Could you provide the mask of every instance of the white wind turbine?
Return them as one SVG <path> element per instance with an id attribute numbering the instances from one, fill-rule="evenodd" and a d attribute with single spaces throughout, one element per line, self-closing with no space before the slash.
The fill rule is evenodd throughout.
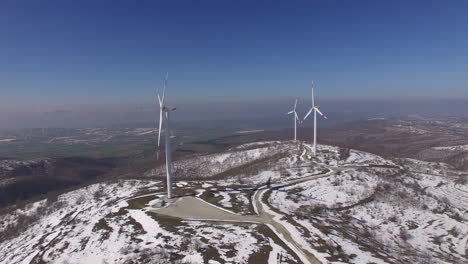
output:
<path id="1" fill-rule="evenodd" d="M 312 96 L 312 106 L 311 108 L 304 118 L 304 121 L 312 112 L 313 110 L 314 114 L 314 130 L 313 149 L 313 154 L 315 157 L 316 153 L 316 144 L 317 126 L 317 113 L 319 113 L 323 118 L 328 119 L 319 109 L 319 106 L 315 106 L 314 99 L 314 83 L 312 80 L 311 84 Z"/>
<path id="2" fill-rule="evenodd" d="M 164 80 L 163 93 L 161 98 L 158 91 L 157 96 L 160 108 L 159 128 L 158 133 L 157 159 L 159 159 L 160 145 L 161 132 L 163 121 L 165 119 L 165 145 L 166 163 L 167 185 L 167 196 L 169 200 L 173 197 L 172 192 L 172 169 L 171 154 L 170 131 L 170 121 L 169 116 L 170 112 L 175 110 L 177 108 L 171 108 L 165 105 L 164 104 L 166 86 L 167 86 L 168 73 L 167 72 Z"/>
<path id="3" fill-rule="evenodd" d="M 294 114 L 293 118 L 294 122 L 294 141 L 298 140 L 297 139 L 297 121 L 299 121 L 299 120 L 296 110 L 298 100 L 296 97 L 293 110 L 287 113 L 288 115 L 290 114 Z"/>

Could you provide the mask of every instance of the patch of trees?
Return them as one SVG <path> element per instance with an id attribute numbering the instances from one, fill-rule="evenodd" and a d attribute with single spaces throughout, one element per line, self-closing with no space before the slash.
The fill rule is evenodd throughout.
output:
<path id="1" fill-rule="evenodd" d="M 350 157 L 350 149 L 348 148 L 343 147 L 339 147 L 339 159 L 341 160 L 345 160 Z"/>
<path id="2" fill-rule="evenodd" d="M 97 159 L 82 157 L 69 157 L 55 160 L 51 162 L 47 160 L 35 163 L 29 163 L 23 166 L 19 166 L 13 170 L 15 176 L 12 182 L 0 187 L 0 207 L 2 207 L 16 203 L 22 200 L 30 199 L 40 195 L 44 195 L 52 191 L 58 191 L 82 184 L 94 182 L 108 173 L 118 166 L 118 160 L 111 158 L 103 158 Z"/>
<path id="3" fill-rule="evenodd" d="M 181 255 L 173 253 L 166 249 L 161 247 L 155 247 L 143 248 L 128 246 L 121 249 L 120 253 L 125 254 L 123 255 L 132 254 L 122 263 L 127 264 L 135 264 L 140 263 L 155 264 L 165 264 L 169 263 L 180 264 L 192 264 L 192 262 L 182 261 L 181 259 Z"/>
<path id="4" fill-rule="evenodd" d="M 267 168 L 269 168 L 274 165 L 277 161 L 287 156 L 287 153 L 277 153 L 275 155 L 254 160 L 254 161 L 232 168 L 221 173 L 215 175 L 214 177 L 219 179 L 237 176 L 240 177 L 251 176 L 256 175 Z"/>
<path id="5" fill-rule="evenodd" d="M 72 180 L 70 180 L 51 177 L 28 177 L 14 182 L 5 186 L 0 187 L 0 207 L 6 206 L 17 202 L 21 200 L 29 199 L 35 196 L 42 195 L 55 190 L 64 189 L 80 183 Z"/>
<path id="6" fill-rule="evenodd" d="M 282 145 L 273 143 L 264 143 L 260 149 L 258 146 L 247 146 L 245 149 L 259 149 L 258 155 L 253 155 L 248 153 L 244 148 L 240 149 L 235 149 L 225 152 L 215 154 L 201 155 L 197 155 L 187 159 L 179 160 L 173 162 L 173 174 L 175 179 L 180 180 L 188 180 L 210 178 L 221 178 L 240 175 L 252 175 L 259 172 L 263 169 L 269 166 L 276 166 L 278 160 L 285 157 L 289 152 L 289 148 L 284 149 Z M 152 177 L 165 177 L 165 166 L 163 165 L 150 170 L 146 175 Z M 230 155 L 224 159 L 219 159 L 220 155 Z"/>
<path id="7" fill-rule="evenodd" d="M 49 160 L 40 160 L 36 162 L 31 162 L 23 165 L 17 166 L 15 166 L 13 170 L 9 172 L 8 178 L 9 177 L 14 178 L 19 177 L 23 177 L 34 176 L 38 177 L 47 176 L 50 168 L 50 165 Z"/>

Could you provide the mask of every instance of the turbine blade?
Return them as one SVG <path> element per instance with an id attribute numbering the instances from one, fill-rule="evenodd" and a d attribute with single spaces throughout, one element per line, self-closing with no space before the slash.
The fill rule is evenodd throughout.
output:
<path id="1" fill-rule="evenodd" d="M 168 72 L 166 72 L 166 74 L 163 85 L 163 92 L 161 102 L 162 105 L 164 103 L 165 95 L 166 88 L 167 86 L 168 76 Z"/>
<path id="2" fill-rule="evenodd" d="M 288 112 L 285 114 L 290 114 L 294 113 L 294 109 L 293 111 Z"/>
<path id="3" fill-rule="evenodd" d="M 296 97 L 294 107 L 294 112 L 296 109 L 298 100 Z"/>
<path id="4" fill-rule="evenodd" d="M 294 112 L 296 120 L 299 120 L 299 118 L 297 114 L 297 112 Z"/>
<path id="5" fill-rule="evenodd" d="M 304 120 L 313 112 L 314 108 L 311 108 L 308 112 L 303 119 Z"/>
<path id="6" fill-rule="evenodd" d="M 312 107 L 315 107 L 314 100 L 314 81 L 311 81 L 311 85 L 312 97 Z"/>
<path id="7" fill-rule="evenodd" d="M 160 107 L 162 107 L 162 102 L 158 91 L 157 96 L 157 97 Z"/>
<path id="8" fill-rule="evenodd" d="M 162 124 L 163 120 L 162 122 L 163 115 L 163 111 L 162 107 L 160 111 L 159 126 L 158 134 L 157 151 L 157 157 L 159 160 L 160 144 L 161 132 Z"/>
<path id="9" fill-rule="evenodd" d="M 327 116 L 322 113 L 318 108 L 314 108 L 316 112 L 317 111 L 323 118 L 328 119 Z"/>

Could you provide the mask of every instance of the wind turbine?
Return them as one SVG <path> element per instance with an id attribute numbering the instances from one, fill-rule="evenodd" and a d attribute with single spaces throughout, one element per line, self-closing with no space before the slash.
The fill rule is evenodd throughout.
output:
<path id="1" fill-rule="evenodd" d="M 304 118 L 304 121 L 313 111 L 314 113 L 314 129 L 313 148 L 313 154 L 315 157 L 316 153 L 316 144 L 317 126 L 317 113 L 319 113 L 324 119 L 328 119 L 326 115 L 325 115 L 319 110 L 319 106 L 315 106 L 314 99 L 314 83 L 312 80 L 311 84 L 312 96 L 312 106 Z"/>
<path id="2" fill-rule="evenodd" d="M 298 100 L 296 97 L 293 110 L 287 113 L 288 115 L 290 114 L 294 114 L 293 118 L 294 122 L 294 141 L 298 140 L 297 139 L 297 121 L 299 121 L 299 120 L 296 110 Z"/>
<path id="3" fill-rule="evenodd" d="M 177 108 L 172 108 L 165 105 L 164 106 L 165 92 L 167 85 L 168 74 L 167 72 L 164 80 L 162 97 L 161 98 L 158 91 L 157 96 L 160 108 L 159 128 L 158 133 L 157 159 L 159 159 L 160 146 L 161 130 L 164 119 L 165 123 L 165 145 L 166 163 L 167 185 L 167 195 L 168 199 L 172 199 L 172 169 L 171 154 L 170 131 L 170 112 L 175 110 Z"/>

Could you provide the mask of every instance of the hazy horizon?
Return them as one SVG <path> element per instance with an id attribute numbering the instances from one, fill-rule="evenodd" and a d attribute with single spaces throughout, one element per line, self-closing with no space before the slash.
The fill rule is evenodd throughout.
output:
<path id="1" fill-rule="evenodd" d="M 107 127 L 126 124 L 131 125 L 152 123 L 156 126 L 159 115 L 159 110 L 156 103 L 147 102 L 139 103 L 115 104 L 102 104 L 66 105 L 43 108 L 39 106 L 19 107 L 8 109 L 3 107 L 0 112 L 0 130 L 8 130 L 38 127 L 68 127 L 72 128 L 95 127 Z M 321 106 L 322 111 L 329 117 L 329 121 L 323 121 L 323 125 L 376 117 L 393 117 L 404 116 L 413 114 L 425 116 L 442 116 L 447 115 L 468 116 L 468 100 L 461 99 L 457 100 L 369 100 L 317 99 L 317 104 Z M 258 101 L 254 100 L 234 101 L 173 101 L 173 105 L 178 108 L 172 115 L 174 122 L 182 122 L 242 120 L 250 121 L 266 119 L 287 125 L 290 118 L 285 113 L 291 110 L 294 98 Z M 298 113 L 301 119 L 310 107 L 310 98 L 299 98 Z M 312 125 L 310 120 L 305 122 L 306 126 Z"/>

